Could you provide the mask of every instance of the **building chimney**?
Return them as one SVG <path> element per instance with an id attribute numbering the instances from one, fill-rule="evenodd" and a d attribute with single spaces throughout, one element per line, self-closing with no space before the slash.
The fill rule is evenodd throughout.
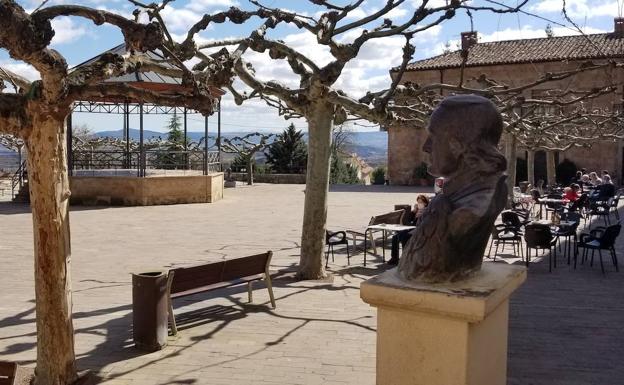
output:
<path id="1" fill-rule="evenodd" d="M 618 36 L 619 37 L 624 37 L 624 18 L 622 17 L 618 17 L 614 18 L 614 35 Z"/>
<path id="2" fill-rule="evenodd" d="M 477 37 L 477 32 L 475 31 L 471 31 L 469 32 L 462 32 L 461 35 L 461 49 L 465 51 L 472 47 L 474 45 L 478 42 Z"/>

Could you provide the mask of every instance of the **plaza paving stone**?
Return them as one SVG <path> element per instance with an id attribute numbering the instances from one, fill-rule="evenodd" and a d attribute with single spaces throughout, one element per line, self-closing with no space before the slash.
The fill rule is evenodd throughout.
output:
<path id="1" fill-rule="evenodd" d="M 79 369 L 90 369 L 99 383 L 114 384 L 375 384 L 375 310 L 359 299 L 359 283 L 387 269 L 379 257 L 363 268 L 361 252 L 355 255 L 347 266 L 345 253 L 336 253 L 336 262 L 330 262 L 331 277 L 327 280 L 298 282 L 293 279 L 299 249 L 304 193 L 304 185 L 259 185 L 226 190 L 224 200 L 211 204 L 141 207 L 71 208 L 73 311 Z M 546 263 L 538 259 L 531 265 L 528 280 L 512 298 L 510 316 L 509 384 L 624 384 L 624 304 L 624 278 L 607 263 L 607 276 L 602 276 L 599 266 L 572 268 L 563 263 L 550 275 Z M 264 284 L 256 284 L 253 304 L 248 304 L 245 285 L 176 300 L 174 306 L 181 327 L 178 337 L 171 337 L 165 350 L 147 354 L 135 349 L 132 342 L 131 273 L 241 256 L 271 249 L 275 255 L 272 263 L 277 309 L 270 309 Z M 14 360 L 33 366 L 35 357 L 34 295 L 32 245 L 32 223 L 28 207 L 4 202 L 0 204 L 0 262 L 3 274 L 0 284 L 0 360 Z M 412 203 L 419 188 L 384 186 L 342 186 L 333 188 L 329 198 L 328 227 L 336 230 L 362 227 L 374 215 L 392 210 L 393 204 Z M 517 259 L 504 255 L 497 263 L 518 263 Z M 618 247 L 620 253 L 624 250 L 621 237 Z"/>

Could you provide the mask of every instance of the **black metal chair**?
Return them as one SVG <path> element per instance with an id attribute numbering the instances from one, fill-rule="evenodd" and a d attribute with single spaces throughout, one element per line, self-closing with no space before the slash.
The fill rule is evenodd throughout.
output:
<path id="1" fill-rule="evenodd" d="M 526 247 L 526 265 L 528 268 L 531 255 L 531 249 L 542 250 L 549 250 L 549 272 L 552 272 L 553 260 L 554 258 L 554 265 L 556 268 L 556 249 L 555 251 L 556 240 L 551 231 L 550 226 L 542 224 L 533 223 L 526 226 L 524 236 Z"/>
<path id="2" fill-rule="evenodd" d="M 591 203 L 588 215 L 590 219 L 595 216 L 598 217 L 602 217 L 605 225 L 606 226 L 610 225 L 610 216 L 611 208 L 610 206 L 612 198 L 609 198 L 609 201 L 603 202 Z"/>
<path id="3" fill-rule="evenodd" d="M 345 231 L 330 232 L 326 230 L 326 243 L 327 247 L 326 254 L 326 269 L 328 266 L 329 255 L 331 251 L 332 258 L 332 262 L 336 261 L 335 260 L 334 255 L 334 246 L 343 244 L 346 245 L 347 259 L 348 266 L 350 264 L 350 260 L 349 247 L 347 236 Z"/>
<path id="4" fill-rule="evenodd" d="M 514 209 L 515 210 L 506 210 L 501 213 L 501 220 L 504 224 L 516 227 L 519 229 L 523 226 L 530 222 L 529 215 L 527 211 Z"/>
<path id="5" fill-rule="evenodd" d="M 548 202 L 547 201 L 545 210 L 546 212 L 546 216 L 548 219 L 549 214 L 547 213 L 551 212 L 555 212 L 559 214 L 563 213 L 564 209 L 564 207 L 563 203 L 558 203 Z M 546 196 L 547 199 L 556 199 L 561 200 L 562 198 L 562 194 L 558 193 L 551 193 Z"/>
<path id="6" fill-rule="evenodd" d="M 560 252 L 561 250 L 561 238 L 566 238 L 567 242 L 564 255 L 567 255 L 568 259 L 568 266 L 571 261 L 571 252 L 574 251 L 575 268 L 576 267 L 577 253 L 577 244 L 578 240 L 577 235 L 577 231 L 582 215 L 576 212 L 567 212 L 561 215 L 561 220 L 564 221 L 573 222 L 574 224 L 570 226 L 558 226 L 556 230 L 552 233 L 557 239 L 559 247 Z M 570 240 L 574 241 L 573 242 L 573 247 L 571 247 Z"/>
<path id="7" fill-rule="evenodd" d="M 580 240 L 578 244 L 578 248 L 583 248 L 582 264 L 587 259 L 588 250 L 592 250 L 590 266 L 593 266 L 593 262 L 595 251 L 598 250 L 601 268 L 603 275 L 605 273 L 601 250 L 608 250 L 611 255 L 612 261 L 616 270 L 619 271 L 619 270 L 616 252 L 614 246 L 615 242 L 621 231 L 621 224 L 618 222 L 617 224 L 606 227 L 598 227 L 590 231 L 590 234 L 584 233 L 580 235 Z"/>
<path id="8" fill-rule="evenodd" d="M 610 211 L 612 211 L 619 222 L 620 218 L 618 210 L 619 201 L 621 197 L 621 192 L 617 191 L 619 192 L 607 203 L 609 203 Z"/>
<path id="9" fill-rule="evenodd" d="M 505 244 L 511 244 L 514 249 L 514 255 L 516 252 L 516 245 L 520 254 L 523 259 L 522 247 L 521 243 L 522 237 L 521 232 L 519 226 L 515 226 L 503 223 L 495 225 L 492 231 L 492 239 L 488 253 L 488 258 L 490 258 L 492 247 L 496 245 L 493 258 L 494 262 L 498 253 L 498 247 L 502 244 L 504 250 Z"/>

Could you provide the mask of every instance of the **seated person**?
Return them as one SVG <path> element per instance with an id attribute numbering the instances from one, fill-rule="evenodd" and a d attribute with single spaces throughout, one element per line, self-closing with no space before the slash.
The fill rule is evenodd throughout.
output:
<path id="1" fill-rule="evenodd" d="M 391 259 L 386 263 L 393 265 L 398 264 L 399 258 L 399 241 L 403 247 L 411 236 L 411 230 L 406 230 L 404 231 L 400 231 L 393 235 L 392 238 Z M 416 203 L 412 211 L 414 215 L 414 219 L 412 223 L 408 223 L 408 225 L 416 225 L 419 219 L 422 215 L 425 209 L 429 204 L 429 199 L 425 195 L 421 194 L 417 196 Z"/>
<path id="2" fill-rule="evenodd" d="M 615 186 L 613 184 L 609 175 L 605 175 L 604 182 L 596 187 L 589 197 L 590 201 L 593 202 L 606 201 L 611 197 L 615 196 L 616 190 Z"/>
<path id="3" fill-rule="evenodd" d="M 571 202 L 575 202 L 579 197 L 580 186 L 574 183 L 568 187 L 564 188 L 564 192 L 563 199 L 565 199 Z"/>
<path id="4" fill-rule="evenodd" d="M 593 186 L 598 186 L 604 183 L 602 179 L 598 177 L 596 172 L 592 172 L 589 174 L 590 182 Z"/>

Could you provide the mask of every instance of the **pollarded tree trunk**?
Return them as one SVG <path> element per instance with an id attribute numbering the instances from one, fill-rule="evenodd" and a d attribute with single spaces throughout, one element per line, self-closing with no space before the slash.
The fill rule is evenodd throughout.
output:
<path id="1" fill-rule="evenodd" d="M 527 153 L 527 174 L 528 180 L 531 185 L 534 189 L 535 185 L 535 165 L 534 161 L 535 157 L 535 151 L 533 150 L 528 150 Z"/>
<path id="2" fill-rule="evenodd" d="M 29 183 L 30 198 L 33 218 L 36 302 L 37 346 L 36 385 L 63 385 L 72 383 L 77 377 L 74 348 L 74 333 L 72 321 L 72 309 L 70 263 L 69 198 L 70 193 L 66 157 L 66 132 L 63 118 L 43 113 L 33 116 L 33 129 L 27 140 Z"/>
<path id="3" fill-rule="evenodd" d="M 555 152 L 553 151 L 546 151 L 547 169 L 547 182 L 549 186 L 554 186 L 556 183 L 556 171 Z"/>
<path id="4" fill-rule="evenodd" d="M 306 184 L 300 261 L 298 275 L 299 279 L 319 279 L 325 276 L 323 261 L 323 252 L 325 237 L 330 166 L 330 157 L 334 111 L 332 105 L 318 99 L 310 105 L 306 117 L 308 124 L 308 156 Z"/>

